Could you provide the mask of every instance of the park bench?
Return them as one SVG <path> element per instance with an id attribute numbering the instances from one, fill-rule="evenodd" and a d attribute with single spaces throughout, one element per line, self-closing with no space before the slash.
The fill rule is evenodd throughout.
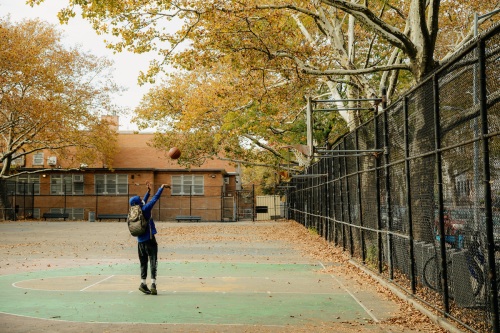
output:
<path id="1" fill-rule="evenodd" d="M 120 220 L 122 219 L 126 220 L 128 215 L 126 214 L 98 214 L 97 216 L 97 220 L 102 221 L 100 220 L 107 219 L 122 221 Z"/>
<path id="2" fill-rule="evenodd" d="M 43 216 L 44 220 L 47 220 L 47 218 L 63 218 L 64 220 L 64 221 L 69 217 L 69 213 L 43 213 L 42 218 Z"/>
<path id="3" fill-rule="evenodd" d="M 177 222 L 184 221 L 200 221 L 201 219 L 201 217 L 199 216 L 189 216 L 179 215 L 181 216 L 176 216 L 176 218 Z"/>

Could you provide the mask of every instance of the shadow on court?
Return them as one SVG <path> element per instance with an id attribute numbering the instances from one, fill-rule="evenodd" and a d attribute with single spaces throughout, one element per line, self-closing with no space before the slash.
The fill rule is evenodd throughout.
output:
<path id="1" fill-rule="evenodd" d="M 0 248 L 0 332 L 126 332 L 143 329 L 152 332 L 403 332 L 419 331 L 440 332 L 439 328 L 424 320 L 418 328 L 389 323 L 402 316 L 402 305 L 379 292 L 376 285 L 364 283 L 346 274 L 346 262 L 327 257 L 321 261 L 304 251 L 304 239 L 294 235 L 298 226 L 290 221 L 248 223 L 158 223 L 159 263 L 157 284 L 159 295 L 143 295 L 138 289 L 140 283 L 136 239 L 130 236 L 125 223 L 54 222 L 18 222 L 0 223 L 0 235 L 4 241 Z"/>

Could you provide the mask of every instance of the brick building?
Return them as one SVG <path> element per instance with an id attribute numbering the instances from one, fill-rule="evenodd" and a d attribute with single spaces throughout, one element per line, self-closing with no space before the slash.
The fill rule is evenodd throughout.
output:
<path id="1" fill-rule="evenodd" d="M 63 171 L 69 165 L 62 157 L 53 155 L 49 152 L 42 152 L 28 156 L 23 160 L 15 160 L 20 170 L 33 171 L 40 168 L 43 172 L 22 175 L 9 181 L 8 189 L 11 196 L 12 206 L 16 208 L 18 218 L 41 218 L 48 213 L 65 213 L 70 220 L 99 220 L 103 217 L 116 214 L 123 215 L 128 212 L 128 199 L 135 195 L 143 196 L 146 191 L 146 181 L 153 184 L 152 196 L 161 184 L 166 183 L 171 184 L 172 189 L 164 189 L 163 194 L 153 211 L 153 219 L 160 221 L 174 220 L 179 216 L 198 216 L 204 221 L 218 221 L 237 220 L 237 206 L 253 207 L 253 201 L 237 202 L 237 195 L 240 191 L 240 179 L 237 167 L 225 161 L 214 159 L 207 159 L 203 165 L 187 169 L 178 165 L 176 161 L 168 158 L 166 154 L 148 145 L 155 134 L 149 133 L 118 132 L 117 136 L 119 149 L 113 161 L 113 171 L 104 165 L 96 165 L 82 166 L 81 170 Z"/>

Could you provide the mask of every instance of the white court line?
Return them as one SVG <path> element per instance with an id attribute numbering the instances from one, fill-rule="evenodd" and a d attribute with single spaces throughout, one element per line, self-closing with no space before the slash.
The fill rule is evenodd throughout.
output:
<path id="1" fill-rule="evenodd" d="M 220 276 L 222 277 L 214 276 L 176 276 L 168 275 L 161 278 L 167 279 L 167 284 L 169 278 L 172 279 L 186 280 L 193 279 L 196 281 L 202 281 L 204 280 L 209 282 L 228 278 L 236 280 L 236 284 L 241 279 L 252 279 L 257 280 L 264 279 L 270 281 L 270 277 L 235 276 Z M 282 294 L 311 295 L 332 295 L 332 292 L 314 292 L 316 293 L 297 291 L 273 291 L 269 290 L 261 291 L 225 291 L 215 290 L 209 292 L 217 293 L 221 293 L 225 294 L 230 293 L 236 294 L 237 293 L 268 294 L 273 294 L 278 295 Z M 74 276 L 68 276 L 31 279 L 22 280 L 12 283 L 12 286 L 16 288 L 30 290 L 41 290 L 55 292 L 66 292 L 76 291 L 78 290 L 57 289 L 33 288 L 23 287 L 16 284 L 28 281 L 37 281 L 42 280 L 46 281 L 50 279 L 65 279 L 77 277 L 97 277 L 97 275 L 76 275 Z M 131 277 L 135 277 L 135 275 L 111 275 L 78 291 L 80 292 L 85 291 L 92 287 L 113 277 L 123 277 L 127 278 Z M 196 290 L 174 290 L 160 289 L 158 290 L 163 292 L 184 293 L 206 293 L 210 291 Z M 129 294 L 136 292 L 134 289 L 125 291 Z M 101 290 L 98 292 L 110 292 L 110 290 Z M 274 282 L 279 282 L 280 279 L 275 279 Z M 283 279 L 283 281 L 288 281 L 288 277 L 287 279 Z M 122 292 L 122 290 L 118 290 L 118 292 Z"/>
<path id="2" fill-rule="evenodd" d="M 108 276 L 108 277 L 101 280 L 80 290 L 80 292 L 85 291 L 85 290 L 94 286 L 111 278 L 115 276 L 116 275 L 110 275 L 112 276 Z"/>
<path id="3" fill-rule="evenodd" d="M 235 294 L 258 294 L 289 295 L 326 295 L 324 296 L 332 295 L 332 293 L 322 293 L 300 292 L 287 292 L 259 291 L 223 291 L 217 290 L 213 291 L 193 290 L 195 291 L 189 290 L 171 290 L 173 291 L 165 290 L 159 290 L 163 292 L 180 293 L 186 293 L 184 294 L 193 293 L 217 293 L 228 294 L 226 293 Z"/>
<path id="4" fill-rule="evenodd" d="M 341 283 L 341 281 L 332 274 L 330 275 L 344 290 L 345 291 L 358 303 L 373 320 L 378 323 L 379 321 L 363 303 L 353 294 Z M 326 269 L 322 262 L 319 262 L 323 269 Z"/>
<path id="5" fill-rule="evenodd" d="M 48 318 L 36 317 L 27 315 L 23 315 L 11 313 L 0 311 L 0 314 L 3 314 L 23 318 L 30 318 L 42 321 L 66 322 L 70 323 L 75 324 L 83 323 L 92 325 L 111 324 L 116 324 L 129 326 L 142 325 L 146 325 L 150 326 L 155 325 L 170 326 L 174 327 L 182 325 L 187 326 L 198 326 L 200 325 L 217 327 L 218 326 L 229 327 L 234 326 L 236 327 L 255 326 L 251 324 L 227 323 L 229 324 L 199 322 L 191 323 L 175 323 L 153 322 L 125 322 L 119 321 L 115 322 L 93 321 L 80 321 L 66 320 L 58 318 Z M 262 324 L 261 327 L 278 327 L 282 328 L 289 327 L 288 325 L 284 325 Z"/>

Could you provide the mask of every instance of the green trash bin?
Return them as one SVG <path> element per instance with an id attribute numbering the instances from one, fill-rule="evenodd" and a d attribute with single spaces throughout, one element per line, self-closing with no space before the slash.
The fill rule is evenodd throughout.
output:
<path id="1" fill-rule="evenodd" d="M 89 211 L 88 216 L 89 222 L 95 222 L 95 212 L 91 211 Z"/>

